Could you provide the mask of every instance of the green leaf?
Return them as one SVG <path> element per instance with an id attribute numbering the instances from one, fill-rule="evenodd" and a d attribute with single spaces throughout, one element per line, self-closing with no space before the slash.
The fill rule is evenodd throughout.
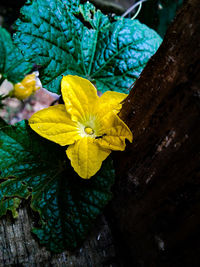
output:
<path id="1" fill-rule="evenodd" d="M 79 10 L 79 8 L 80 0 L 63 0 L 63 4 L 64 3 L 66 8 L 71 11 L 74 12 L 78 12 Z"/>
<path id="2" fill-rule="evenodd" d="M 85 238 L 96 217 L 100 214 L 103 208 L 110 199 L 112 195 L 110 189 L 114 181 L 114 171 L 110 160 L 105 161 L 100 171 L 95 176 L 88 180 L 81 179 L 73 170 L 63 148 L 42 138 L 30 129 L 27 123 L 23 121 L 13 126 L 8 125 L 0 127 L 0 163 L 1 177 L 7 180 L 0 183 L 0 215 L 6 214 L 6 209 L 12 209 L 16 212 L 17 205 L 12 206 L 11 201 L 16 202 L 17 199 L 26 198 L 32 195 L 31 202 L 31 207 L 40 214 L 40 228 L 34 228 L 33 231 L 38 237 L 41 243 L 45 245 L 48 249 L 54 252 L 61 252 L 66 249 L 72 250 L 79 245 Z"/>
<path id="3" fill-rule="evenodd" d="M 108 18 L 98 10 L 96 11 L 93 5 L 89 3 L 79 6 L 79 12 L 74 12 L 66 8 L 65 1 L 47 0 L 35 0 L 30 4 L 24 6 L 21 10 L 21 18 L 17 20 L 16 25 L 17 31 L 15 35 L 15 42 L 24 53 L 27 59 L 41 66 L 40 77 L 43 84 L 48 90 L 59 94 L 62 75 L 75 74 L 86 78 L 97 84 L 97 89 L 103 92 L 109 90 L 118 91 L 127 93 L 127 90 L 138 77 L 150 57 L 155 53 L 161 42 L 161 38 L 154 31 L 143 25 L 136 20 L 124 19 L 120 19 L 111 23 Z"/>
<path id="4" fill-rule="evenodd" d="M 17 218 L 18 214 L 17 212 L 17 208 L 18 208 L 21 202 L 22 201 L 18 198 L 14 198 L 10 199 L 5 199 L 4 201 L 0 201 L 0 217 L 4 215 L 6 215 L 8 209 L 9 210 L 11 211 L 14 218 Z"/>
<path id="5" fill-rule="evenodd" d="M 6 214 L 8 209 L 9 210 L 11 211 L 14 218 L 15 218 L 18 216 L 17 209 L 18 208 L 20 203 L 21 203 L 21 198 L 26 198 L 29 196 L 29 192 L 24 184 L 14 179 L 7 179 L 6 181 L 1 183 L 0 186 L 0 217 Z"/>
<path id="6" fill-rule="evenodd" d="M 24 77 L 32 68 L 32 64 L 28 62 L 26 62 L 23 56 L 16 46 L 15 47 L 12 41 L 10 34 L 4 29 L 0 27 L 0 74 L 1 72 L 3 78 L 8 80 L 13 83 L 16 83 L 21 81 Z"/>
<path id="7" fill-rule="evenodd" d="M 39 237 L 41 243 L 47 246 L 51 250 L 55 252 L 61 252 L 63 248 L 74 249 L 85 239 L 95 219 L 101 212 L 103 208 L 111 198 L 110 188 L 114 181 L 114 173 L 110 161 L 106 161 L 99 173 L 89 180 L 84 180 L 77 176 L 71 168 L 68 169 L 66 173 L 56 179 L 49 182 L 42 190 L 44 192 L 38 192 L 33 193 L 33 198 L 32 205 L 33 209 L 40 210 L 42 229 L 33 228 L 33 232 Z"/>

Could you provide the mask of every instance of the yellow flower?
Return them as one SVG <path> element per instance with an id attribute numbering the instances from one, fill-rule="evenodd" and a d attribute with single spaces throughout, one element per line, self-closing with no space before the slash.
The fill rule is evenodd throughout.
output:
<path id="1" fill-rule="evenodd" d="M 29 121 L 30 127 L 40 135 L 62 146 L 69 145 L 66 151 L 66 153 L 71 162 L 72 166 L 79 176 L 87 179 L 96 174 L 96 173 L 100 168 L 103 160 L 105 160 L 111 152 L 111 150 L 125 150 L 125 141 L 126 137 L 132 143 L 132 133 L 126 125 L 117 115 L 117 114 L 121 108 L 121 102 L 127 95 L 122 93 L 107 91 L 99 98 L 97 94 L 96 88 L 87 80 L 77 76 L 68 75 L 62 78 L 61 86 L 62 96 L 65 104 L 61 104 L 44 109 L 34 114 Z"/>
<path id="2" fill-rule="evenodd" d="M 33 74 L 26 75 L 24 79 L 21 82 L 14 85 L 13 96 L 21 100 L 23 100 L 27 98 L 37 90 L 41 87 L 36 85 L 36 77 L 35 73 L 31 73 Z"/>

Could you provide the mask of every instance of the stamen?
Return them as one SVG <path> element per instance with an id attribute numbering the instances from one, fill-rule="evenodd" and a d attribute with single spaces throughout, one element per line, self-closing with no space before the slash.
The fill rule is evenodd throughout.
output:
<path id="1" fill-rule="evenodd" d="M 94 130 L 93 129 L 89 127 L 85 127 L 85 129 L 84 130 L 86 134 L 90 135 L 94 134 Z"/>

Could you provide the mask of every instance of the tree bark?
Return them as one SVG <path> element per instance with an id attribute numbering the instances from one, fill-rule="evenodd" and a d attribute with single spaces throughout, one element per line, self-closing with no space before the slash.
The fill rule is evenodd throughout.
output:
<path id="1" fill-rule="evenodd" d="M 117 182 L 114 189 L 115 196 L 109 208 L 109 216 L 115 235 L 120 253 L 124 252 L 124 259 L 127 259 L 126 266 L 200 266 L 200 260 L 200 201 L 200 171 L 199 167 L 200 163 L 200 19 L 199 0 L 189 0 L 179 12 L 175 20 L 168 30 L 161 47 L 148 63 L 123 105 L 120 115 L 133 132 L 133 143 L 127 146 L 126 153 L 115 153 L 115 159 L 117 171 Z"/>

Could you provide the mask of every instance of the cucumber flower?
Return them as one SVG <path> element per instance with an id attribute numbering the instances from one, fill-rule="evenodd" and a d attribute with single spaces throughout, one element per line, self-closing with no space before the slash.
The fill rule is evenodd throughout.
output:
<path id="1" fill-rule="evenodd" d="M 23 100 L 27 98 L 31 95 L 35 93 L 40 87 L 37 81 L 37 75 L 35 73 L 31 73 L 33 74 L 26 75 L 24 79 L 20 82 L 15 84 L 14 87 L 14 91 L 13 89 L 12 96 L 13 96 L 20 100 Z"/>
<path id="2" fill-rule="evenodd" d="M 132 134 L 130 130 L 127 126 L 117 115 L 122 106 L 121 103 L 128 95 L 116 92 L 107 91 L 100 97 L 98 97 L 96 88 L 92 84 L 91 82 L 83 78 L 76 76 L 68 75 L 63 77 L 61 84 L 61 90 L 64 103 L 49 107 L 35 113 L 29 120 L 30 127 L 41 136 L 62 146 L 69 145 L 66 151 L 66 153 L 71 162 L 72 166 L 79 176 L 83 178 L 88 179 L 95 174 L 100 168 L 103 160 L 104 160 L 108 157 L 112 150 L 119 150 L 123 151 L 125 148 L 125 141 L 126 137 L 132 143 Z"/>

